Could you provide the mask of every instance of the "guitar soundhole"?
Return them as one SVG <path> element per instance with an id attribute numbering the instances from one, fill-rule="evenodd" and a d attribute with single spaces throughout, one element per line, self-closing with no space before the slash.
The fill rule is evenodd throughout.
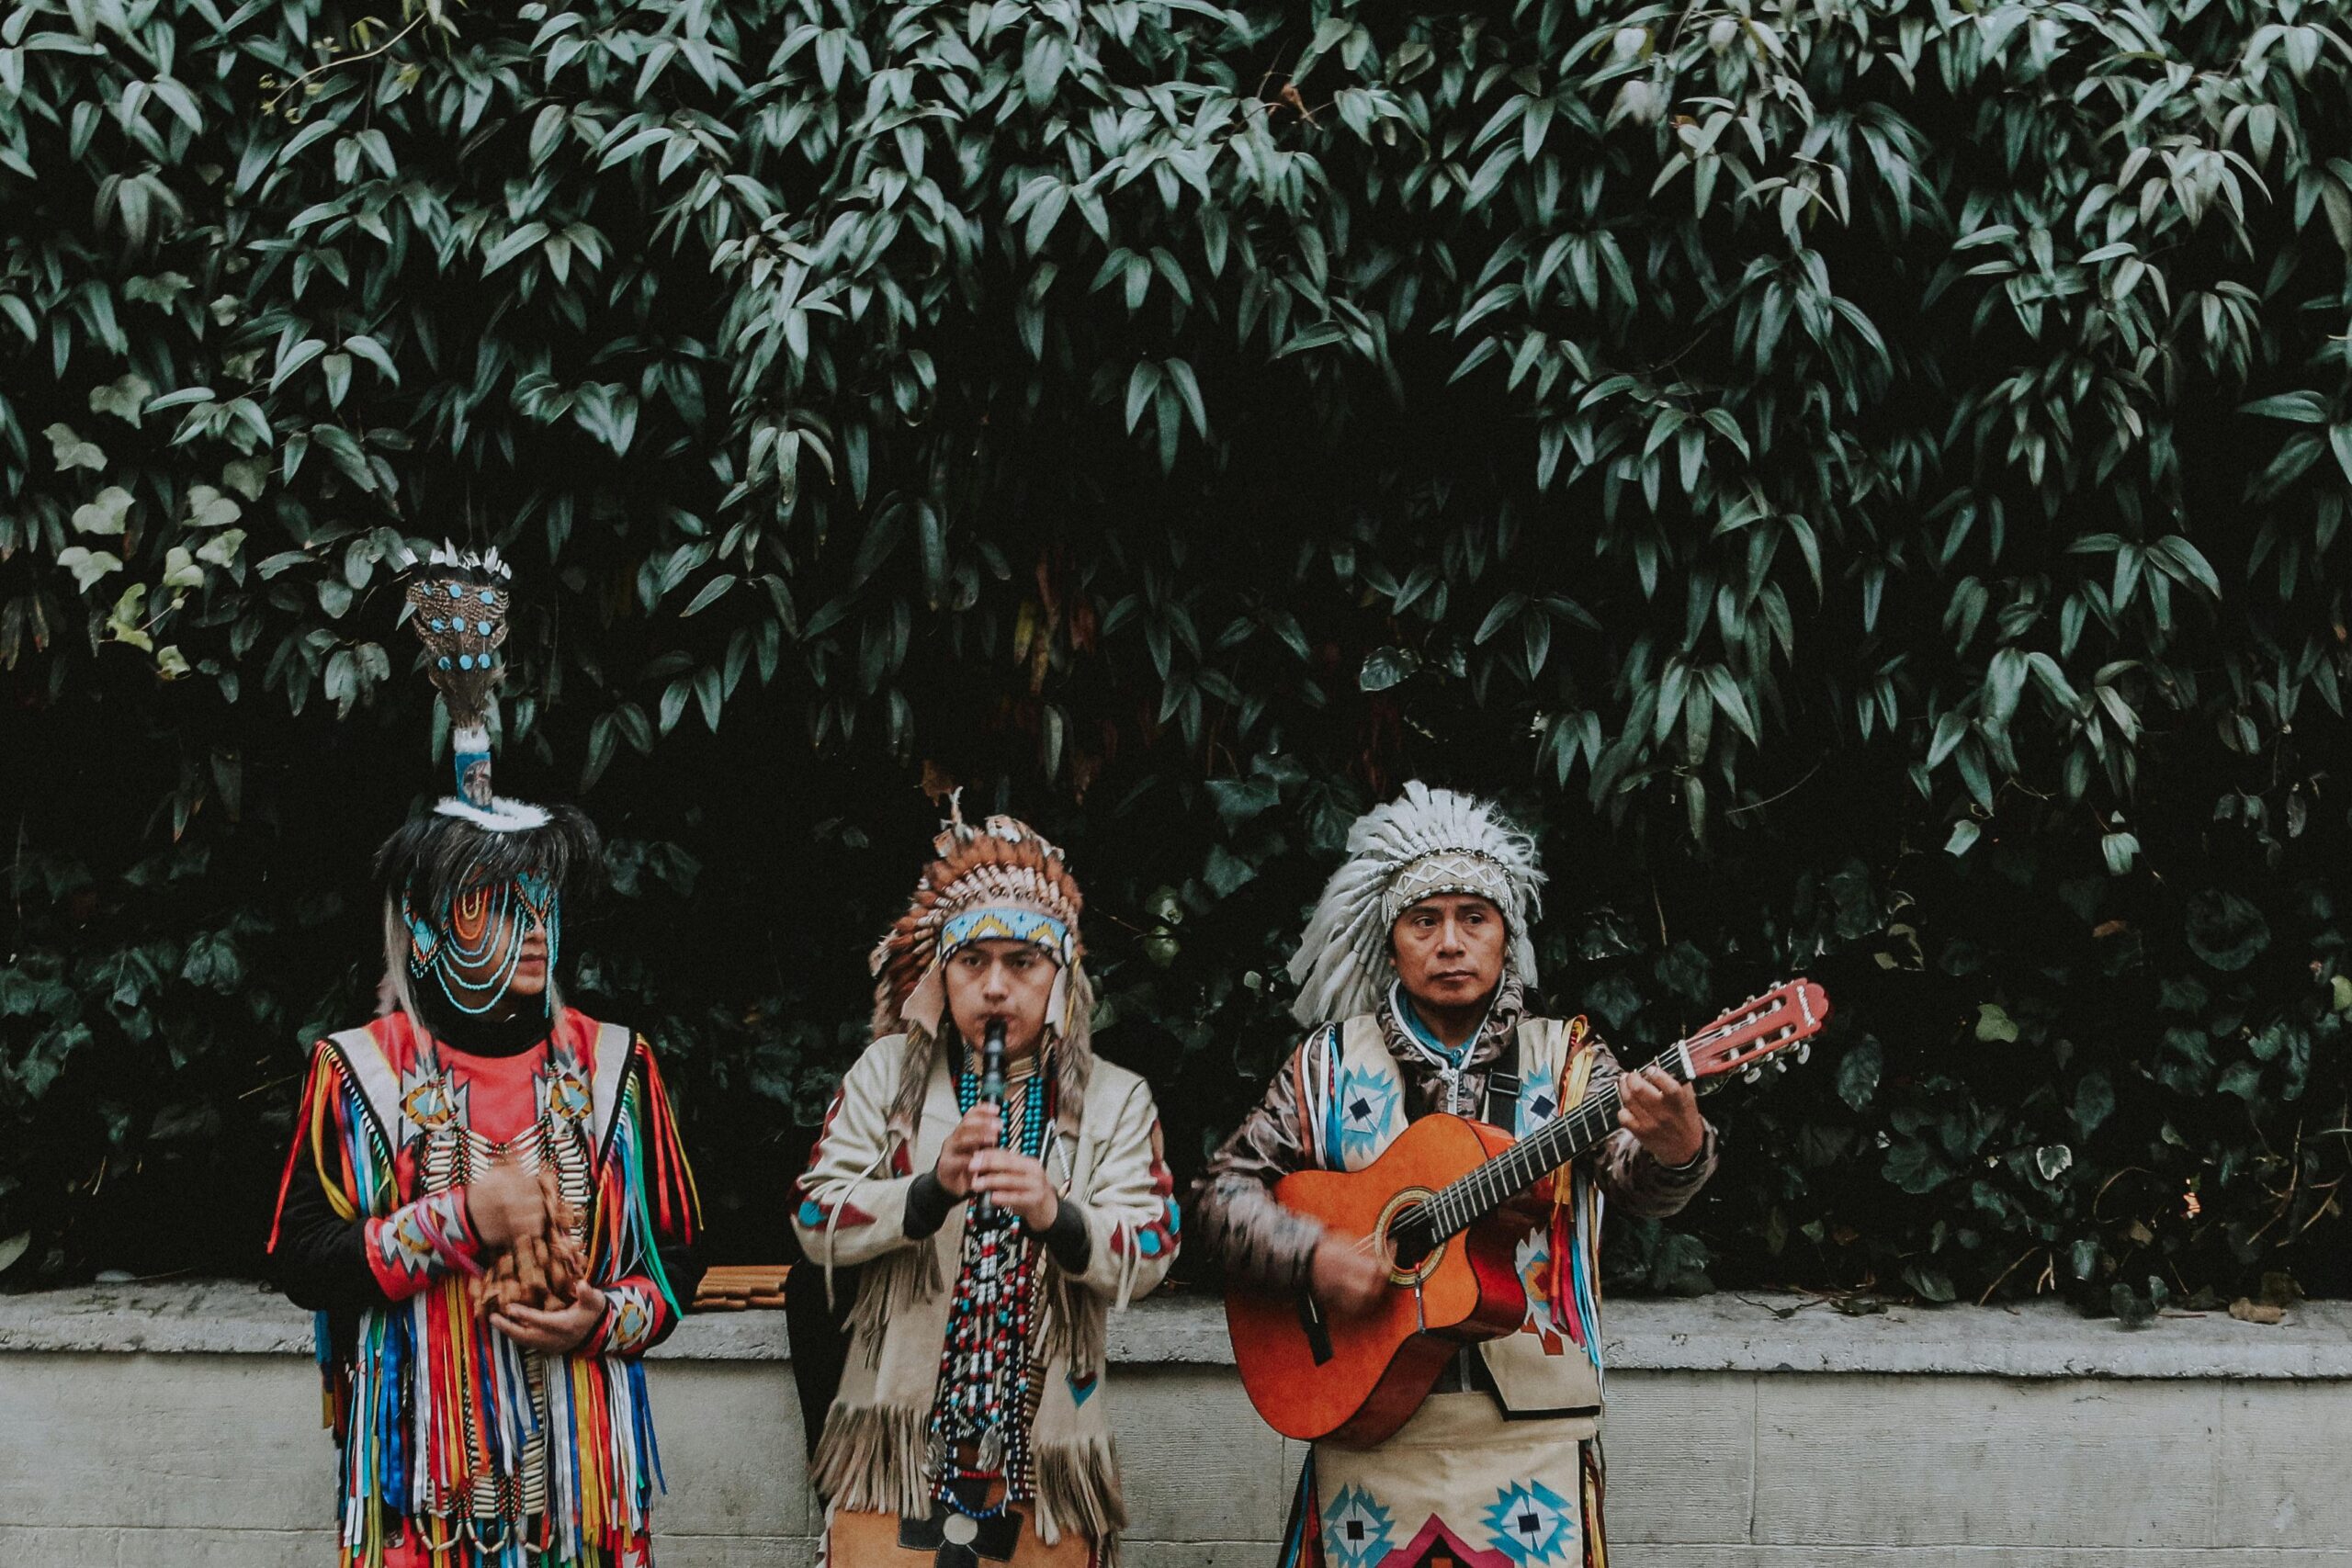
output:
<path id="1" fill-rule="evenodd" d="M 1443 1244 L 1430 1236 L 1428 1226 L 1415 1218 L 1432 1193 L 1424 1189 L 1408 1189 L 1394 1195 L 1380 1215 L 1377 1231 L 1390 1265 L 1392 1283 L 1401 1286 L 1416 1285 L 1429 1279 L 1443 1257 Z"/>

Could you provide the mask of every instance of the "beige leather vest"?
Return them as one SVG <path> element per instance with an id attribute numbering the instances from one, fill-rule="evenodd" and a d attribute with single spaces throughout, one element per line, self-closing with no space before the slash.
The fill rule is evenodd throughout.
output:
<path id="1" fill-rule="evenodd" d="M 1521 1241 L 1517 1262 L 1530 1306 L 1521 1331 L 1483 1343 L 1478 1348 L 1506 1411 L 1515 1417 L 1552 1417 L 1574 1424 L 1580 1438 L 1597 1431 L 1603 1398 L 1597 1318 L 1586 1328 L 1590 1352 L 1551 1318 L 1547 1283 L 1552 1269 L 1579 1266 L 1593 1279 L 1601 1204 L 1589 1179 L 1570 1181 L 1568 1246 L 1581 1259 L 1552 1257 L 1552 1236 L 1539 1230 Z M 1340 1061 L 1334 1074 L 1336 1147 L 1325 1150 L 1327 1163 L 1355 1171 L 1374 1162 L 1409 1122 L 1408 1087 L 1373 1015 L 1350 1019 L 1340 1032 Z M 1528 1018 L 1517 1029 L 1517 1070 L 1522 1083 L 1509 1132 L 1518 1138 L 1580 1100 L 1589 1071 L 1589 1052 L 1580 1054 L 1567 1025 L 1554 1020 Z"/>

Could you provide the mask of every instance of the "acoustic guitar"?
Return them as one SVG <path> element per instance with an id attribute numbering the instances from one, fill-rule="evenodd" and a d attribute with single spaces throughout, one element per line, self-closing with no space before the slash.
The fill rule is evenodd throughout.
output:
<path id="1" fill-rule="evenodd" d="M 1359 1172 L 1301 1170 L 1281 1179 L 1273 1192 L 1283 1205 L 1313 1216 L 1337 1235 L 1372 1238 L 1389 1265 L 1391 1289 L 1373 1311 L 1348 1316 L 1327 1314 L 1306 1292 L 1291 1297 L 1237 1285 L 1227 1296 L 1228 1325 L 1242 1382 L 1263 1419 L 1286 1437 L 1366 1448 L 1390 1436 L 1417 1410 L 1445 1365 L 1461 1347 L 1514 1332 L 1523 1325 L 1527 1306 L 1514 1256 L 1527 1224 L 1498 1213 L 1511 1199 L 1607 1139 L 1620 1125 L 1614 1077 L 1593 1083 L 1582 1102 L 1518 1141 L 1494 1126 L 1453 1115 L 1430 1114 L 1411 1123 L 1378 1159 Z M 1801 1061 L 1831 1011 L 1819 986 L 1799 979 L 1777 985 L 1664 1052 L 1652 1065 L 1704 1090 L 1734 1072 L 1758 1078 L 1766 1066 L 1785 1066 L 1789 1052 Z"/>

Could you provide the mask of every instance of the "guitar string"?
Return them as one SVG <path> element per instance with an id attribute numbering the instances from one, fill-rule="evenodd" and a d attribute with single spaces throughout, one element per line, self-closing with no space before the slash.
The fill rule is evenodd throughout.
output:
<path id="1" fill-rule="evenodd" d="M 1421 1232 L 1435 1228 L 1426 1244 L 1431 1247 L 1465 1229 L 1516 1193 L 1528 1190 L 1543 1176 L 1571 1162 L 1617 1127 L 1618 1074 L 1596 1085 L 1578 1108 L 1551 1120 L 1505 1152 L 1485 1162 L 1398 1219 L 1388 1234 L 1399 1240 L 1421 1240 Z M 1679 1082 L 1692 1081 L 1678 1070 L 1684 1051 L 1704 1049 L 1750 1027 L 1784 1003 L 1768 1007 L 1760 998 L 1733 1016 L 1677 1043 L 1643 1067 L 1657 1066 Z M 1780 1045 L 1795 1037 L 1798 1029 L 1792 1024 L 1756 1037 Z M 1367 1255 L 1385 1249 L 1378 1233 L 1359 1239 L 1354 1249 Z"/>
<path id="2" fill-rule="evenodd" d="M 1614 1075 L 1595 1088 L 1580 1106 L 1548 1122 L 1506 1153 L 1486 1162 L 1399 1219 L 1390 1231 L 1398 1240 L 1419 1240 L 1421 1233 L 1435 1224 L 1438 1233 L 1426 1240 L 1432 1247 L 1465 1228 L 1480 1215 L 1511 1195 L 1530 1188 L 1537 1178 L 1574 1158 L 1615 1128 L 1618 1105 L 1617 1080 Z M 1381 1248 L 1382 1237 L 1376 1234 L 1361 1239 L 1356 1249 L 1369 1254 Z M 1670 1052 L 1651 1065 L 1666 1066 Z M 1515 1173 L 1532 1163 L 1523 1176 Z"/>
<path id="3" fill-rule="evenodd" d="M 1528 1190 L 1540 1177 L 1570 1162 L 1617 1128 L 1618 1077 L 1614 1075 L 1595 1089 L 1577 1110 L 1556 1118 L 1439 1192 L 1419 1213 L 1430 1214 L 1426 1224 L 1441 1226 L 1436 1241 L 1458 1233 L 1516 1193 Z M 1763 1009 L 1753 1009 L 1664 1053 L 1644 1067 L 1657 1066 L 1678 1081 L 1690 1081 L 1679 1069 L 1684 1048 L 1703 1049 L 1751 1025 Z M 1794 1032 L 1791 1027 L 1758 1038 L 1783 1042 Z"/>

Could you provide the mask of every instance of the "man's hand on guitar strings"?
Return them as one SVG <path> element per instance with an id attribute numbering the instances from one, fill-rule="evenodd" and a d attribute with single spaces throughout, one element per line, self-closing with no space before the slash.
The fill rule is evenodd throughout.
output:
<path id="1" fill-rule="evenodd" d="M 1681 1167 L 1697 1158 L 1704 1146 L 1705 1131 L 1694 1089 L 1655 1066 L 1623 1074 L 1618 1080 L 1620 1126 L 1632 1133 L 1645 1150 L 1666 1166 Z"/>
<path id="2" fill-rule="evenodd" d="M 1387 1264 L 1361 1245 L 1335 1234 L 1326 1234 L 1317 1244 L 1310 1260 L 1309 1290 L 1317 1301 L 1333 1313 L 1346 1317 L 1369 1313 L 1380 1303 L 1390 1286 Z"/>

